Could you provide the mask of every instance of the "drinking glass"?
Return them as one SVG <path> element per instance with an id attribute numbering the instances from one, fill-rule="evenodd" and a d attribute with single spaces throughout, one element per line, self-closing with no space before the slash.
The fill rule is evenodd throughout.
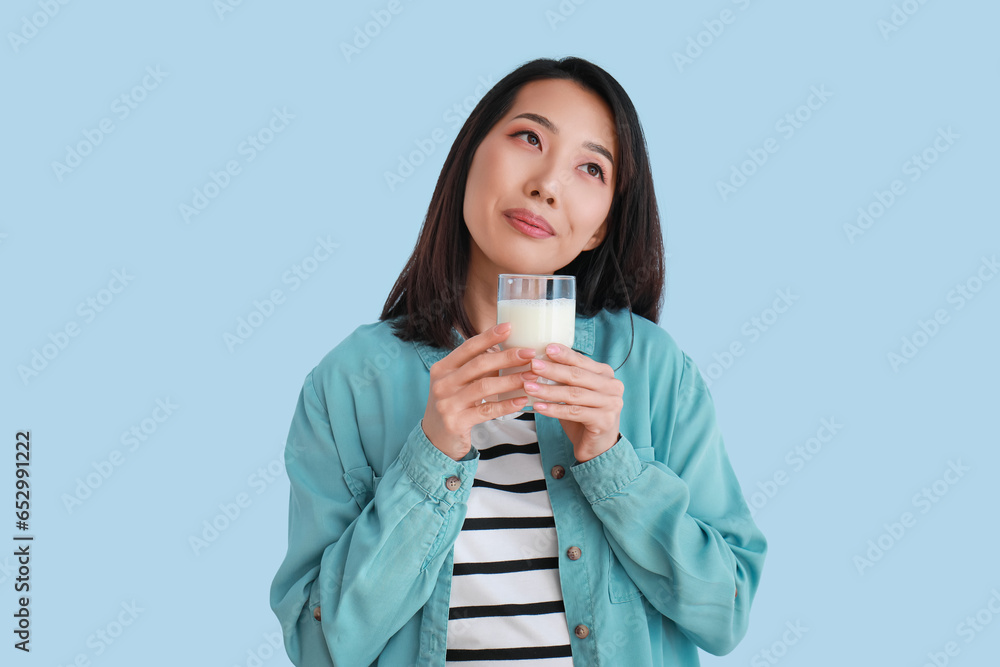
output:
<path id="1" fill-rule="evenodd" d="M 558 343 L 571 348 L 574 342 L 576 310 L 575 289 L 575 276 L 519 274 L 498 274 L 497 323 L 511 322 L 510 334 L 500 345 L 502 350 L 518 347 L 532 348 L 536 350 L 535 359 L 546 360 L 545 347 L 551 343 Z M 499 401 L 528 395 L 522 389 L 498 394 Z M 500 370 L 501 376 L 530 370 L 530 361 L 525 366 Z M 533 412 L 534 397 L 528 396 L 528 403 L 522 407 L 522 411 Z M 536 383 L 556 385 L 560 383 L 540 377 Z"/>

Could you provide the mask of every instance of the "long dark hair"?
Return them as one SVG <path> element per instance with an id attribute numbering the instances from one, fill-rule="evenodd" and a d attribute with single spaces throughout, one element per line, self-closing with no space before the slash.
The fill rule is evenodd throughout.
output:
<path id="1" fill-rule="evenodd" d="M 387 298 L 379 321 L 400 318 L 392 323 L 393 333 L 402 340 L 422 341 L 449 350 L 454 346 L 450 330 L 454 326 L 467 338 L 476 334 L 463 302 L 470 256 L 470 235 L 464 221 L 463 210 L 466 182 L 473 156 L 481 141 L 509 110 L 520 88 L 531 81 L 546 79 L 564 79 L 574 81 L 603 99 L 612 110 L 620 149 L 619 169 L 605 237 L 598 247 L 582 253 L 555 274 L 576 276 L 576 306 L 578 315 L 590 318 L 605 308 L 614 311 L 624 308 L 653 322 L 659 321 L 665 272 L 662 234 L 644 135 L 635 108 L 623 88 L 609 73 L 587 60 L 571 57 L 559 60 L 537 59 L 523 64 L 499 81 L 478 103 L 459 132 L 445 160 L 414 250 Z"/>

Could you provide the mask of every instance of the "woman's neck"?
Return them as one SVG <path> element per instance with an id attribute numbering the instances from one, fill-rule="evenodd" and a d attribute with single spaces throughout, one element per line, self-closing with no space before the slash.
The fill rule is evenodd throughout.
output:
<path id="1" fill-rule="evenodd" d="M 477 335 L 491 328 L 497 324 L 496 284 L 496 274 L 489 283 L 475 276 L 470 275 L 463 299 L 466 312 L 474 329 L 473 335 Z"/>

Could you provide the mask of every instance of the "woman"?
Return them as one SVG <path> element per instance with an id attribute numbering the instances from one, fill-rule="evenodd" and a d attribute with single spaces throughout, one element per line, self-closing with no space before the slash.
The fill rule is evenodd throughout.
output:
<path id="1" fill-rule="evenodd" d="M 745 634 L 766 551 L 766 540 L 752 520 L 724 448 L 709 392 L 694 363 L 657 324 L 663 283 L 662 239 L 645 143 L 634 107 L 621 86 L 601 68 L 579 58 L 531 61 L 508 75 L 483 97 L 464 125 L 446 159 L 415 249 L 388 298 L 379 322 L 359 327 L 324 358 L 305 380 L 290 430 L 285 459 L 291 487 L 288 553 L 271 585 L 270 605 L 281 622 L 287 653 L 295 665 L 699 665 L 697 647 L 718 655 L 730 652 Z M 557 345 L 525 372 L 500 376 L 498 371 L 528 365 L 533 350 L 499 348 L 510 327 L 495 327 L 498 273 L 564 274 L 577 276 L 577 312 L 574 348 Z M 535 413 L 521 411 L 527 398 L 498 400 L 498 395 L 520 389 L 537 398 Z M 563 386 L 538 384 L 540 376 Z"/>

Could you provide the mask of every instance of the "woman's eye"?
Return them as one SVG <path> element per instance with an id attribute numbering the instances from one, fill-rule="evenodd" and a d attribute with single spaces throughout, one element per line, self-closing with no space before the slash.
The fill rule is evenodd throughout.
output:
<path id="1" fill-rule="evenodd" d="M 538 136 L 534 133 L 530 131 L 521 131 L 523 132 L 518 132 L 513 135 L 514 136 L 528 135 L 529 139 L 526 142 L 533 146 L 538 146 L 540 143 Z M 532 137 L 535 141 L 531 142 Z"/>
<path id="2" fill-rule="evenodd" d="M 598 165 L 594 163 L 589 163 L 583 166 L 587 171 L 588 174 L 595 177 L 599 177 L 603 182 L 604 178 L 604 173 L 602 168 Z"/>
<path id="3" fill-rule="evenodd" d="M 527 130 L 516 132 L 510 135 L 513 137 L 525 137 L 525 142 L 532 146 L 540 146 L 540 140 L 535 132 Z M 598 178 L 603 182 L 605 181 L 604 171 L 602 167 L 595 163 L 590 163 L 580 166 L 585 169 L 590 176 Z"/>

